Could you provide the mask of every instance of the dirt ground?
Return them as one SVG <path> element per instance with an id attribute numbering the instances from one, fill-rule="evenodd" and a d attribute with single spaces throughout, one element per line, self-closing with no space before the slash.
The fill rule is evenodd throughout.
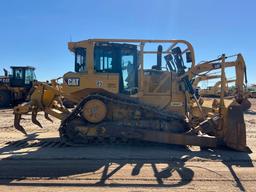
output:
<path id="1" fill-rule="evenodd" d="M 112 144 L 95 144 L 83 147 L 69 147 L 60 143 L 58 139 L 58 131 L 59 121 L 54 118 L 54 123 L 44 120 L 43 115 L 39 114 L 38 120 L 41 121 L 44 128 L 38 128 L 31 123 L 29 116 L 25 116 L 22 123 L 29 134 L 27 137 L 16 131 L 13 127 L 13 115 L 11 109 L 0 109 L 0 191 L 15 191 L 24 192 L 31 191 L 35 192 L 54 191 L 62 192 L 71 191 L 114 191 L 118 192 L 123 191 L 137 192 L 146 191 L 245 191 L 255 191 L 256 175 L 256 99 L 254 99 L 250 110 L 245 114 L 245 118 L 247 129 L 247 143 L 253 153 L 249 154 L 225 149 L 210 149 L 201 151 L 199 147 L 185 147 L 172 145 L 126 144 L 122 144 L 117 146 Z"/>

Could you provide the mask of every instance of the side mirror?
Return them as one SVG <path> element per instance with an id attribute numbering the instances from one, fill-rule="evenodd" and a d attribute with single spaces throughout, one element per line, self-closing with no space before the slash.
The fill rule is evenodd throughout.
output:
<path id="1" fill-rule="evenodd" d="M 189 51 L 190 52 L 186 52 L 186 59 L 187 63 L 191 63 L 192 61 L 191 52 Z"/>

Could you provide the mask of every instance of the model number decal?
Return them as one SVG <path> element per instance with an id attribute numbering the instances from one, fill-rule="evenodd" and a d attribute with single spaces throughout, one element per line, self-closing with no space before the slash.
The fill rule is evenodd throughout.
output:
<path id="1" fill-rule="evenodd" d="M 79 86 L 80 84 L 80 78 L 67 78 L 66 81 L 67 85 L 70 86 Z"/>
<path id="2" fill-rule="evenodd" d="M 171 106 L 175 107 L 179 107 L 183 106 L 183 102 L 171 102 Z"/>

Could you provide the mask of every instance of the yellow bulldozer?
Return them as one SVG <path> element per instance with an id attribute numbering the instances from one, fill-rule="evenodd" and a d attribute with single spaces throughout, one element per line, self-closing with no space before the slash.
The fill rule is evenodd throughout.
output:
<path id="1" fill-rule="evenodd" d="M 206 88 L 199 87 L 198 84 L 202 82 L 214 79 L 220 79 L 221 77 L 221 75 L 205 75 L 197 77 L 193 83 L 193 87 L 196 89 L 198 89 L 198 94 L 202 97 L 219 97 L 221 92 L 221 85 L 222 81 L 220 80 L 216 82 L 213 86 L 209 86 Z M 224 96 L 232 96 L 233 94 L 233 93 L 230 89 L 230 88 L 229 84 L 233 83 L 237 80 L 233 79 L 225 79 Z"/>
<path id="2" fill-rule="evenodd" d="M 223 145 L 241 151 L 247 151 L 245 122 L 242 113 L 250 107 L 250 103 L 244 94 L 244 77 L 236 81 L 236 96 L 230 100 L 224 99 L 224 83 L 221 84 L 221 90 L 220 99 L 205 102 L 202 98 L 198 98 L 192 85 L 192 80 L 206 70 L 212 70 L 217 68 L 221 70 L 221 80 L 226 79 L 224 67 L 228 64 L 225 55 L 213 61 L 207 63 L 196 65 L 195 60 L 194 50 L 191 44 L 184 40 L 151 40 L 129 39 L 91 39 L 82 41 L 68 43 L 69 50 L 75 54 L 74 72 L 68 72 L 63 75 L 63 83 L 60 87 L 58 82 L 53 80 L 50 85 L 38 82 L 34 84 L 32 93 L 30 97 L 30 101 L 14 108 L 14 127 L 25 134 L 27 133 L 20 123 L 22 115 L 32 112 L 32 122 L 42 127 L 36 118 L 38 111 L 44 111 L 46 119 L 50 120 L 49 115 L 53 116 L 61 120 L 59 131 L 61 141 L 71 145 L 81 145 L 97 141 L 122 142 L 129 140 L 147 141 L 170 144 L 193 145 L 205 147 L 215 147 Z M 74 109 L 67 109 L 63 104 L 63 99 L 75 103 Z M 243 56 L 239 54 L 240 59 Z"/>
<path id="3" fill-rule="evenodd" d="M 207 97 L 219 97 L 221 90 L 220 92 L 221 81 L 217 81 L 213 86 L 210 86 L 205 89 L 200 89 L 200 96 Z M 229 88 L 230 87 L 229 84 L 235 82 L 234 78 L 229 80 L 224 80 L 226 81 L 225 86 L 224 95 L 227 96 L 232 96 L 233 93 L 232 92 Z"/>
<path id="4" fill-rule="evenodd" d="M 224 82 L 221 78 L 221 73 L 220 68 L 216 67 L 215 69 L 211 68 L 212 65 L 218 65 L 218 63 L 216 63 L 216 59 L 211 61 L 207 61 L 196 66 L 201 68 L 199 74 L 194 77 L 192 81 L 193 83 L 193 87 L 197 90 L 199 95 L 203 97 L 220 97 L 221 91 L 221 86 L 222 82 L 225 86 L 224 87 L 224 96 L 236 96 L 238 90 L 243 88 L 243 93 L 245 97 L 249 97 L 249 93 L 247 89 L 247 85 L 246 66 L 243 58 L 241 54 L 231 56 L 227 57 L 224 58 L 229 60 L 230 61 L 226 61 L 225 60 L 224 66 L 225 74 L 227 73 L 226 69 L 230 74 L 230 70 L 234 69 L 235 71 L 235 76 L 231 78 L 227 79 L 225 75 Z M 208 81 L 209 80 L 215 80 L 215 84 L 213 86 L 209 86 L 206 88 L 199 87 L 200 82 Z M 231 83 L 235 83 L 235 90 L 230 90 L 230 85 Z M 235 60 L 230 60 L 235 57 L 236 57 Z"/>
<path id="5" fill-rule="evenodd" d="M 30 66 L 11 66 L 12 71 L 10 75 L 6 69 L 4 69 L 4 75 L 0 77 L 0 108 L 4 107 L 8 107 L 12 105 L 15 105 L 20 102 L 24 102 L 31 88 L 33 83 L 36 79 L 35 74 L 35 68 Z"/>

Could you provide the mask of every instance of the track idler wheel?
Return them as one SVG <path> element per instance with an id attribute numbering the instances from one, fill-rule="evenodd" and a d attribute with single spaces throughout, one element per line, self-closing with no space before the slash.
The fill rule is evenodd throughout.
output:
<path id="1" fill-rule="evenodd" d="M 107 108 L 104 102 L 98 99 L 92 99 L 85 103 L 82 110 L 82 115 L 88 122 L 93 123 L 99 123 L 104 120 L 107 114 Z"/>

